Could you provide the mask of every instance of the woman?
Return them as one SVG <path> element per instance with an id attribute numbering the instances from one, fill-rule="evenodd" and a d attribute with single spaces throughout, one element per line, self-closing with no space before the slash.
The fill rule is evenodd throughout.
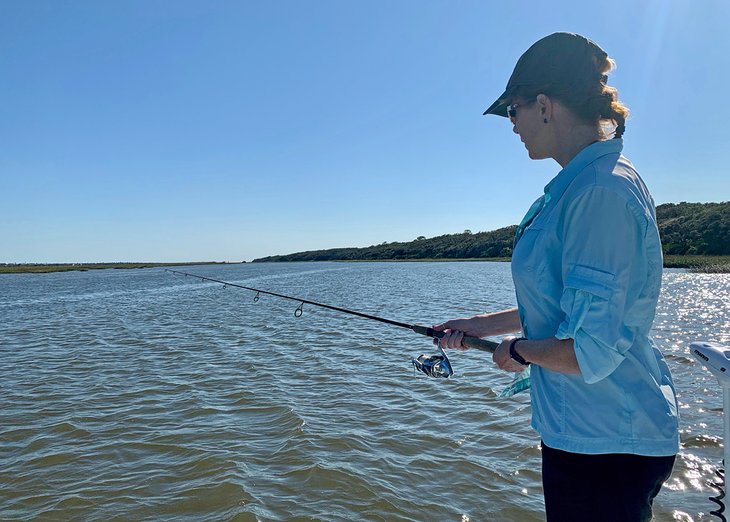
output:
<path id="1" fill-rule="evenodd" d="M 652 518 L 652 501 L 670 474 L 679 445 L 677 404 L 669 368 L 649 337 L 660 289 L 662 256 L 653 200 L 632 164 L 620 154 L 628 109 L 618 101 L 616 89 L 606 85 L 608 73 L 615 64 L 599 46 L 584 37 L 569 33 L 555 33 L 536 42 L 519 60 L 503 94 L 484 113 L 508 117 L 532 159 L 553 158 L 562 167 L 518 226 L 513 253 L 512 272 L 518 305 L 516 309 L 445 322 L 433 328 L 447 332 L 440 345 L 459 349 L 463 335 L 483 337 L 522 331 L 522 337 L 505 336 L 492 357 L 497 367 L 513 373 L 531 367 L 532 426 L 541 435 L 543 482 L 547 521 L 644 521 Z"/>

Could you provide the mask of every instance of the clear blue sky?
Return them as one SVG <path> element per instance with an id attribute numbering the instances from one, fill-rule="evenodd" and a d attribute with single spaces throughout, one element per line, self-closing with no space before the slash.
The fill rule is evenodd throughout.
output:
<path id="1" fill-rule="evenodd" d="M 559 168 L 553 161 L 531 161 L 506 119 L 480 114 L 502 91 L 518 57 L 537 39 L 557 30 L 580 32 L 600 44 L 619 64 L 610 80 L 633 113 L 627 125 L 624 151 L 645 179 L 657 203 L 730 200 L 727 154 L 729 144 L 727 91 L 730 84 L 730 2 L 723 0 L 649 0 L 524 2 L 396 0 L 194 1 L 0 1 L 0 262 L 55 262 L 249 260 L 260 256 L 334 247 L 361 246 L 471 230 L 485 231 L 516 223 Z"/>

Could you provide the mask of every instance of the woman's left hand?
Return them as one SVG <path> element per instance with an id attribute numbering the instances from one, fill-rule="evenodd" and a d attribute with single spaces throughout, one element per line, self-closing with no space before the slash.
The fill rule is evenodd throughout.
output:
<path id="1" fill-rule="evenodd" d="M 516 337 L 512 336 L 504 337 L 493 354 L 493 361 L 501 370 L 509 372 L 520 372 L 526 369 L 526 367 L 518 363 L 512 359 L 509 353 L 509 344 Z"/>

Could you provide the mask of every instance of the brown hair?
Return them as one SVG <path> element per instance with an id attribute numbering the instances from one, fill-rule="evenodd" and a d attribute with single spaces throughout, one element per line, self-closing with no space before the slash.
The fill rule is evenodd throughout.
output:
<path id="1" fill-rule="evenodd" d="M 610 122 L 615 125 L 614 138 L 621 138 L 625 130 L 625 123 L 630 111 L 623 103 L 618 100 L 618 90 L 614 87 L 606 85 L 608 73 L 615 69 L 615 61 L 604 54 L 592 56 L 595 67 L 595 74 L 588 78 L 582 78 L 569 82 L 548 84 L 539 89 L 532 87 L 522 87 L 517 89 L 515 94 L 525 98 L 533 98 L 541 93 L 556 98 L 572 111 L 578 118 L 586 122 L 593 123 Z"/>

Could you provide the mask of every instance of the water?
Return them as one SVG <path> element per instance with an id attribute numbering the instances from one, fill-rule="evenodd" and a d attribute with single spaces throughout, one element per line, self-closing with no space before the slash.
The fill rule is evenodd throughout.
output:
<path id="1" fill-rule="evenodd" d="M 405 330 L 305 305 L 302 318 L 293 317 L 298 303 L 264 295 L 257 304 L 251 292 L 174 276 L 157 269 L 0 276 L 0 520 L 442 520 L 543 521 L 538 437 L 529 426 L 529 397 L 524 393 L 508 401 L 496 398 L 511 378 L 492 366 L 490 355 L 476 351 L 452 354 L 455 375 L 450 381 L 413 375 L 410 358 L 432 350 L 429 340 Z M 508 263 L 313 263 L 189 267 L 199 274 L 412 323 L 429 323 L 515 305 Z M 696 339 L 730 343 L 730 276 L 667 270 L 654 335 L 674 373 L 681 405 L 682 449 L 673 474 L 656 503 L 656 520 L 711 521 L 708 481 L 722 458 L 722 393 L 714 378 L 690 357 L 687 345 Z"/>

